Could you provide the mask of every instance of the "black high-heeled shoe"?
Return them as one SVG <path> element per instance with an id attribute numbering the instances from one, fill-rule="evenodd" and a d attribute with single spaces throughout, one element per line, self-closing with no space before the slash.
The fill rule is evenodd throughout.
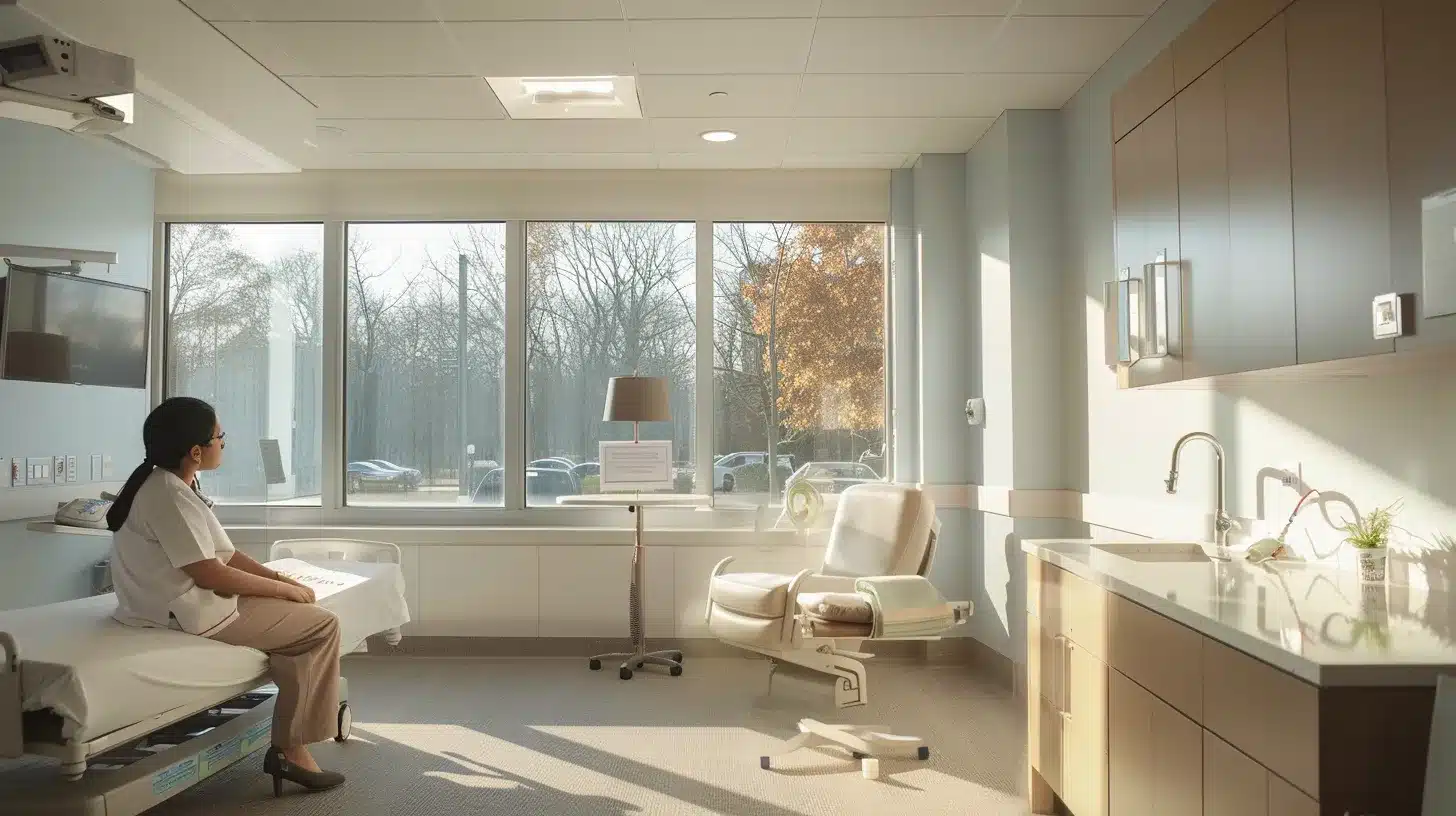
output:
<path id="1" fill-rule="evenodd" d="M 281 750 L 275 746 L 270 748 L 264 758 L 264 772 L 272 777 L 275 797 L 282 796 L 282 783 L 285 779 L 301 786 L 311 792 L 328 790 L 342 785 L 345 781 L 345 776 L 339 772 L 325 771 L 312 772 L 302 768 L 287 760 Z"/>

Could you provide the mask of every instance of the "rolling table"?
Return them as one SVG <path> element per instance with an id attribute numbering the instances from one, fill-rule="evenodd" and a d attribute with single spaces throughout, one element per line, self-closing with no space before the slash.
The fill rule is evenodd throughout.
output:
<path id="1" fill-rule="evenodd" d="M 624 507 L 634 515 L 634 544 L 629 595 L 629 629 L 632 652 L 603 654 L 592 657 L 589 662 L 589 668 L 595 671 L 601 668 L 603 660 L 626 658 L 619 669 L 619 677 L 624 680 L 632 678 L 634 668 L 640 669 L 647 664 L 668 666 L 671 676 L 679 676 L 682 672 L 683 653 L 675 650 L 648 651 L 646 647 L 642 570 L 644 550 L 642 535 L 644 527 L 644 508 L 648 506 L 695 508 L 709 506 L 711 496 L 695 494 L 668 494 L 609 493 L 605 494 L 565 496 L 558 498 L 558 504 L 565 506 L 613 506 Z"/>

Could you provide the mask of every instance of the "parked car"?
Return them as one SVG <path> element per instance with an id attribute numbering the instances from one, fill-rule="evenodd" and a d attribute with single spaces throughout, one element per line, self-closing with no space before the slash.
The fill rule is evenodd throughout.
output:
<path id="1" fill-rule="evenodd" d="M 384 470 L 402 474 L 410 487 L 417 487 L 423 482 L 422 473 L 418 469 L 403 467 L 385 460 L 376 459 L 364 461 L 377 466 Z"/>
<path id="2" fill-rule="evenodd" d="M 577 465 L 570 469 L 571 473 L 579 480 L 587 477 L 600 475 L 600 467 L 599 463 L 593 462 L 588 462 Z"/>
<path id="3" fill-rule="evenodd" d="M 355 461 L 347 465 L 347 490 L 351 493 L 360 492 L 370 485 L 393 487 L 405 490 L 410 487 L 409 477 L 403 472 L 385 469 L 370 461 Z"/>
<path id="4" fill-rule="evenodd" d="M 561 457 L 549 457 L 538 459 L 530 462 L 527 467 L 545 469 L 571 471 L 576 465 L 571 460 Z"/>
<path id="5" fill-rule="evenodd" d="M 879 476 L 885 476 L 885 463 L 886 459 L 884 446 L 882 445 L 877 448 L 868 449 L 862 453 L 858 459 L 859 463 L 864 464 L 872 468 Z"/>
<path id="6" fill-rule="evenodd" d="M 825 494 L 838 494 L 851 486 L 879 480 L 877 474 L 868 465 L 857 462 L 812 462 L 805 465 L 788 478 L 785 484 L 786 491 L 801 481 L 806 481 Z"/>
<path id="7" fill-rule="evenodd" d="M 715 461 L 713 469 L 713 489 L 718 492 L 733 492 L 738 480 L 734 473 L 735 469 L 751 465 L 763 465 L 767 460 L 768 454 L 764 452 L 737 452 L 724 455 Z M 794 458 L 788 454 L 778 454 L 779 467 L 792 472 L 794 468 Z"/>
<path id="8" fill-rule="evenodd" d="M 580 481 L 568 470 L 549 468 L 528 467 L 526 473 L 526 490 L 528 502 L 538 504 L 554 504 L 559 496 L 578 495 L 581 491 Z M 472 503 L 500 504 L 503 498 L 504 468 L 497 468 L 488 472 L 473 490 L 471 498 Z"/>

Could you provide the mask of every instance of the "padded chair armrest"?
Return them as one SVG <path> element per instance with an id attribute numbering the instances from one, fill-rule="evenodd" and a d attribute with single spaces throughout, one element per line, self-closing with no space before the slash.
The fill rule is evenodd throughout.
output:
<path id="1" fill-rule="evenodd" d="M 800 585 L 798 593 L 831 592 L 855 593 L 855 585 L 856 577 L 828 575 L 815 572 L 811 572 Z"/>

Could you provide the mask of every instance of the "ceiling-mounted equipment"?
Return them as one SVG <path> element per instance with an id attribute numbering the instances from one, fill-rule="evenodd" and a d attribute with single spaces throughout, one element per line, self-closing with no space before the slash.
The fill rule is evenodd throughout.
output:
<path id="1" fill-rule="evenodd" d="M 0 257 L 8 268 L 19 268 L 35 272 L 77 275 L 81 272 L 81 263 L 98 263 L 107 265 L 108 269 L 117 263 L 117 256 L 116 252 L 7 244 L 0 244 Z M 66 262 L 67 266 L 51 267 L 43 267 L 18 264 L 11 259 L 53 260 Z"/>
<path id="2" fill-rule="evenodd" d="M 597 119 L 642 118 L 634 76 L 591 76 L 587 77 L 489 77 L 487 81 L 511 119 Z"/>
<path id="3" fill-rule="evenodd" d="M 30 122 L 77 133 L 106 134 L 119 130 L 131 121 L 131 96 L 135 89 L 135 69 L 133 59 L 87 46 L 62 37 L 38 34 L 0 43 L 0 117 Z"/>

